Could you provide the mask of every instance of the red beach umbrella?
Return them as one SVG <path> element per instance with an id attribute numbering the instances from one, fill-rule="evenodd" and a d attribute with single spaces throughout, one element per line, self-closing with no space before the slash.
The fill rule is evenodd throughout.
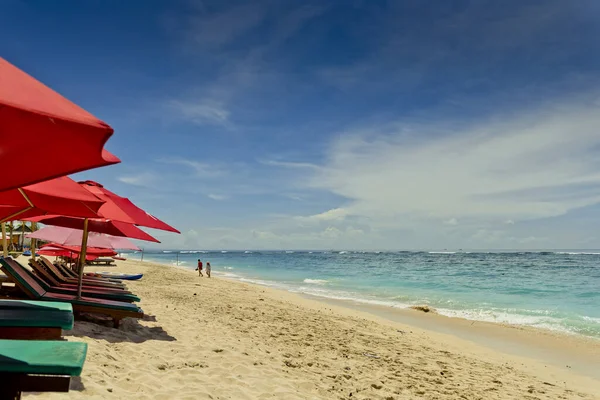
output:
<path id="1" fill-rule="evenodd" d="M 69 246 L 78 246 L 82 241 L 84 232 L 80 230 L 68 228 L 52 226 L 48 226 L 41 229 L 26 236 L 28 238 L 33 238 Z M 90 247 L 112 249 L 142 250 L 129 240 L 123 237 L 116 237 L 89 232 L 88 244 Z"/>
<path id="2" fill-rule="evenodd" d="M 119 237 L 123 237 L 159 243 L 161 242 L 134 225 L 118 221 L 102 219 L 88 219 L 88 231 L 106 234 Z M 85 220 L 81 218 L 77 218 L 57 215 L 49 215 L 26 219 L 29 221 L 40 222 L 46 225 L 57 226 L 75 229 L 83 230 Z"/>
<path id="3" fill-rule="evenodd" d="M 152 228 L 173 232 L 180 233 L 179 231 L 143 210 L 132 203 L 129 199 L 119 196 L 112 192 L 106 189 L 99 183 L 92 181 L 83 181 L 78 183 L 91 193 L 105 202 L 99 209 L 98 214 L 105 219 L 109 219 Z M 82 282 L 84 263 L 87 245 L 90 219 L 85 218 L 83 222 L 83 237 L 81 245 L 81 254 L 79 266 L 78 297 L 81 297 Z"/>
<path id="4" fill-rule="evenodd" d="M 129 199 L 119 196 L 103 187 L 103 185 L 93 181 L 81 181 L 79 184 L 97 197 L 105 201 L 99 211 L 99 215 L 105 218 L 129 223 L 137 225 L 176 233 L 180 233 L 179 231 L 133 204 Z"/>
<path id="5" fill-rule="evenodd" d="M 85 190 L 73 180 L 67 177 L 62 177 L 19 188 L 0 192 L 0 222 L 11 220 L 20 219 L 49 214 L 58 214 L 79 217 L 98 217 L 98 212 L 104 201 Z"/>
<path id="6" fill-rule="evenodd" d="M 110 126 L 0 57 L 0 160 L 3 165 L 22 165 L 23 152 L 27 152 L 30 162 L 26 164 L 16 174 L 4 174 L 0 182 L 0 191 L 21 187 L 46 180 L 93 168 L 119 163 L 119 159 L 102 148 L 114 131 Z"/>
<path id="7" fill-rule="evenodd" d="M 66 250 L 70 252 L 78 254 L 82 253 L 86 253 L 86 260 L 88 256 L 92 259 L 102 256 L 114 256 L 118 254 L 111 249 L 90 247 L 82 251 L 82 246 L 73 246 L 63 245 L 56 243 L 50 243 L 46 246 L 53 248 L 58 248 Z M 45 246 L 42 248 L 46 248 Z"/>

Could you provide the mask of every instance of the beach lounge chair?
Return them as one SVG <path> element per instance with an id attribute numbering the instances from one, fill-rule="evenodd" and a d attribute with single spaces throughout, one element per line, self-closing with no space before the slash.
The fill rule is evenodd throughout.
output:
<path id="1" fill-rule="evenodd" d="M 31 275 L 27 273 L 25 269 L 11 257 L 0 258 L 0 267 L 7 276 L 11 277 L 16 285 L 28 296 L 33 300 L 65 302 L 72 304 L 75 314 L 85 312 L 105 315 L 109 316 L 113 319 L 115 329 L 119 326 L 121 320 L 126 317 L 137 318 L 142 318 L 144 314 L 142 310 L 134 304 L 116 301 L 106 300 L 86 297 L 78 298 L 73 295 L 62 294 L 46 292 Z"/>
<path id="2" fill-rule="evenodd" d="M 29 340 L 33 339 L 38 340 L 60 339 L 62 336 L 62 330 L 69 330 L 73 328 L 73 310 L 71 304 L 67 303 L 34 301 L 28 300 L 0 300 L 0 339 L 24 339 Z"/>
<path id="3" fill-rule="evenodd" d="M 53 263 L 53 264 L 57 269 L 60 272 L 67 278 L 69 277 L 73 278 L 77 278 L 78 277 L 76 273 L 65 265 L 58 263 Z M 42 257 L 39 258 L 42 259 Z"/>
<path id="4" fill-rule="evenodd" d="M 62 283 L 56 280 L 52 274 L 47 270 L 43 268 L 41 264 L 35 261 L 30 261 L 29 264 L 33 270 L 36 275 L 44 280 L 49 285 L 53 287 L 71 289 L 77 289 L 78 285 L 77 283 Z M 88 290 L 103 291 L 111 293 L 120 294 L 131 294 L 131 292 L 121 288 L 113 287 L 98 286 L 88 282 L 82 282 L 84 290 Z"/>
<path id="5" fill-rule="evenodd" d="M 89 261 L 87 264 L 92 265 L 99 265 L 103 264 L 107 266 L 112 266 L 116 265 L 114 261 L 116 261 L 114 259 L 110 258 L 97 258 L 97 259 Z"/>
<path id="6" fill-rule="evenodd" d="M 58 270 L 56 266 L 54 265 L 48 260 L 40 256 L 39 260 L 39 264 L 47 270 L 57 281 L 61 283 L 74 284 L 78 284 L 78 278 L 65 276 L 62 272 Z M 126 288 L 125 284 L 121 283 L 121 281 L 95 277 L 88 277 L 84 276 L 82 280 L 84 283 L 96 286 L 101 286 L 113 288 Z"/>
<path id="7" fill-rule="evenodd" d="M 78 342 L 50 341 L 6 340 L 0 340 L 0 399 L 21 399 L 21 392 L 68 392 L 71 377 L 80 375 L 85 361 L 87 350 L 87 344 Z"/>
<path id="8" fill-rule="evenodd" d="M 87 297 L 94 298 L 128 302 L 138 302 L 142 300 L 133 294 L 120 290 L 97 288 L 86 286 L 82 288 L 82 295 Z M 24 272 L 25 272 L 31 276 L 46 292 L 71 295 L 77 295 L 78 291 L 77 286 L 54 286 L 46 281 L 42 276 L 34 274 L 22 266 Z"/>

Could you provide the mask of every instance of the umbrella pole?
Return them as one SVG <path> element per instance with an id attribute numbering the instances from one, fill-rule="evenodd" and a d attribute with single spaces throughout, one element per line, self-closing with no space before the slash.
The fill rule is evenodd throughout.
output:
<path id="1" fill-rule="evenodd" d="M 79 260 L 78 283 L 78 291 L 77 298 L 80 299 L 82 291 L 82 282 L 85 262 L 86 258 L 86 254 L 88 237 L 88 220 L 86 217 L 84 220 L 84 228 L 82 238 L 81 250 Z"/>
<path id="2" fill-rule="evenodd" d="M 32 238 L 30 244 L 31 255 L 31 259 L 35 261 L 35 257 L 37 240 L 38 239 Z M 35 222 L 31 222 L 31 228 L 32 232 L 35 232 L 36 227 L 36 223 Z"/>
<path id="3" fill-rule="evenodd" d="M 6 236 L 6 227 L 5 222 L 2 222 L 1 224 L 2 236 L 2 242 L 3 252 L 3 256 L 6 257 L 8 256 L 8 252 Z"/>
<path id="4" fill-rule="evenodd" d="M 21 221 L 21 235 L 19 239 L 20 239 L 20 250 L 18 251 L 23 251 L 24 247 L 25 226 L 25 221 Z"/>

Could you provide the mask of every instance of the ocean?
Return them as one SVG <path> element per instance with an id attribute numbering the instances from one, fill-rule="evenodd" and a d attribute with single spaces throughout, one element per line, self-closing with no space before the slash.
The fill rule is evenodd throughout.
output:
<path id="1" fill-rule="evenodd" d="M 426 304 L 446 316 L 530 326 L 600 339 L 600 251 L 448 252 L 426 252 L 280 251 L 161 251 L 143 253 L 144 260 L 194 269 L 198 258 L 211 263 L 214 275 L 320 297 L 403 308 Z M 130 259 L 141 259 L 141 253 L 125 254 Z"/>

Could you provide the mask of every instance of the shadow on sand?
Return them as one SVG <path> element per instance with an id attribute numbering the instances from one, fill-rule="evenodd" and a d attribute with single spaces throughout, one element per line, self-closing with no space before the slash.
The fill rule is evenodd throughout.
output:
<path id="1" fill-rule="evenodd" d="M 85 387 L 80 376 L 74 376 L 76 377 L 71 377 L 70 382 L 69 391 L 74 391 L 81 392 L 85 390 Z M 27 392 L 26 394 L 29 396 L 46 395 L 49 393 L 47 392 Z"/>
<path id="2" fill-rule="evenodd" d="M 75 376 L 77 377 L 72 377 L 70 383 L 70 390 L 73 391 L 84 391 L 85 389 L 85 387 L 80 376 Z"/>
<path id="3" fill-rule="evenodd" d="M 95 316 L 82 315 L 82 319 L 77 321 L 72 331 L 65 332 L 67 335 L 79 337 L 92 337 L 90 338 L 105 340 L 111 343 L 126 342 L 141 343 L 148 340 L 171 341 L 176 341 L 176 338 L 170 335 L 161 327 L 150 327 L 142 325 L 137 319 L 127 318 L 122 321 L 121 325 L 118 329 L 112 328 L 112 321 L 109 319 L 98 318 Z M 147 314 L 142 321 L 156 322 L 156 317 Z"/>

